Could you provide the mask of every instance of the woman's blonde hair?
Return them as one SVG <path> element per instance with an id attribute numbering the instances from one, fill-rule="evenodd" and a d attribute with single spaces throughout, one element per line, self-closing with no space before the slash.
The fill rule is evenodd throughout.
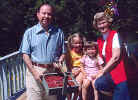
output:
<path id="1" fill-rule="evenodd" d="M 97 22 L 102 20 L 106 20 L 107 22 L 112 23 L 113 19 L 112 17 L 108 15 L 103 12 L 99 12 L 94 15 L 93 25 L 96 30 L 97 28 Z"/>

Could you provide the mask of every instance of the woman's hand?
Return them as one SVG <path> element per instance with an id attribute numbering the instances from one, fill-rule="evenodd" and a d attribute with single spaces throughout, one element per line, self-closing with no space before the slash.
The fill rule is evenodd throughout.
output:
<path id="1" fill-rule="evenodd" d="M 101 72 L 100 70 L 100 75 L 97 76 L 100 76 L 108 72 L 113 71 L 111 70 L 115 67 L 119 60 L 120 56 L 120 51 L 121 53 L 120 48 L 113 48 L 112 51 L 112 57 L 111 58 L 106 64 L 102 70 Z M 103 72 L 102 73 L 102 71 L 103 71 Z"/>
<path id="2" fill-rule="evenodd" d="M 96 79 L 104 75 L 104 71 L 102 70 L 100 70 L 96 76 Z"/>

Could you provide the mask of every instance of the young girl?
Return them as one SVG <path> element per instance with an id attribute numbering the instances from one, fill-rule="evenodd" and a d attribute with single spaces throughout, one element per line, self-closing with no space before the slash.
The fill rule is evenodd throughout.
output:
<path id="1" fill-rule="evenodd" d="M 85 47 L 85 51 L 86 51 L 84 56 L 82 57 L 80 61 L 81 61 L 82 65 L 81 66 L 81 70 L 83 73 L 83 79 L 82 92 L 82 96 L 83 100 L 87 100 L 87 92 L 88 92 L 87 90 L 90 85 L 91 84 L 94 90 L 94 94 L 95 98 L 94 100 L 98 100 L 98 93 L 94 86 L 94 81 L 95 83 L 96 76 L 101 69 L 102 71 L 102 66 L 104 63 L 104 62 L 98 55 L 98 51 L 97 44 L 93 42 L 87 42 Z"/>
<path id="2" fill-rule="evenodd" d="M 78 98 L 78 94 L 79 96 L 81 92 L 82 78 L 83 76 L 81 75 L 83 75 L 81 71 L 80 62 L 81 57 L 82 59 L 83 53 L 83 48 L 85 40 L 84 36 L 83 36 L 79 33 L 75 33 L 69 37 L 68 40 L 68 48 L 69 52 L 68 54 L 70 55 L 66 55 L 67 59 L 66 63 L 69 68 L 70 72 L 71 71 L 79 85 L 80 85 L 79 90 L 79 92 L 76 92 L 74 95 L 74 96 L 73 100 L 76 100 Z"/>

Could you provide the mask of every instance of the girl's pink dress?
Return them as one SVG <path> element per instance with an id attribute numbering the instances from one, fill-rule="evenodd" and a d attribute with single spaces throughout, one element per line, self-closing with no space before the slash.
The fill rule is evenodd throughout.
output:
<path id="1" fill-rule="evenodd" d="M 87 79 L 92 80 L 93 80 L 92 76 L 94 76 L 98 73 L 99 69 L 99 65 L 102 65 L 104 62 L 101 57 L 94 58 L 90 58 L 88 55 L 84 55 L 80 60 L 82 64 L 83 62 L 84 67 L 83 65 L 84 69 L 84 71 L 85 71 L 87 75 Z"/>

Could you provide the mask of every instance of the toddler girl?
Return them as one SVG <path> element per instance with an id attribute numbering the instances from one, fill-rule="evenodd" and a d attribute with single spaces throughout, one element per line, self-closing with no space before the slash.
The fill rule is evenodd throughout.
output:
<path id="1" fill-rule="evenodd" d="M 81 61 L 82 65 L 81 66 L 81 70 L 83 74 L 83 79 L 82 92 L 82 96 L 83 100 L 87 100 L 87 90 L 90 85 L 91 84 L 94 90 L 94 94 L 95 98 L 94 100 L 98 100 L 98 93 L 94 86 L 94 81 L 95 83 L 96 76 L 101 69 L 102 71 L 102 66 L 104 63 L 104 62 L 98 55 L 98 51 L 97 44 L 93 42 L 87 42 L 85 47 L 85 51 L 86 51 L 84 56 L 82 57 L 80 61 Z"/>

